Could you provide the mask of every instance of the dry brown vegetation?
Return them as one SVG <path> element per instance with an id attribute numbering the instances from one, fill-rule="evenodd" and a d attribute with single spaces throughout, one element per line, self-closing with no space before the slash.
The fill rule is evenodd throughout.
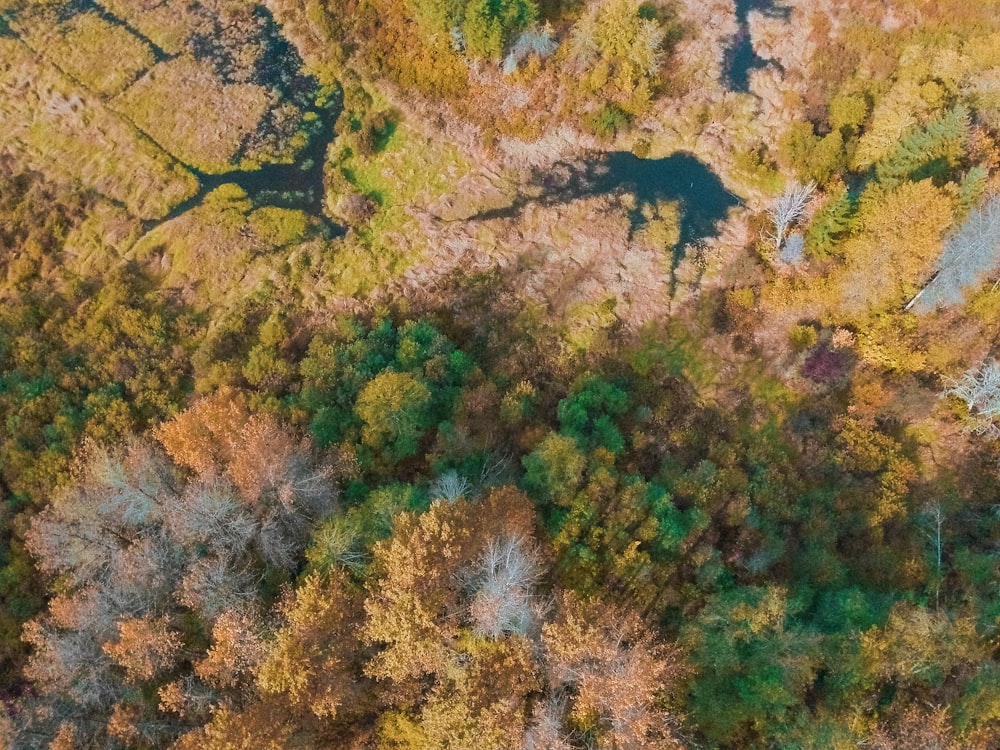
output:
<path id="1" fill-rule="evenodd" d="M 184 55 L 158 65 L 153 68 L 113 102 L 114 107 L 129 118 L 165 150 L 187 164 L 207 173 L 220 173 L 229 170 L 248 136 L 256 131 L 265 112 L 275 104 L 264 87 L 247 83 L 223 83 L 215 74 L 209 64 Z"/>
<path id="2" fill-rule="evenodd" d="M 281 274 L 287 257 L 297 245 L 304 245 L 318 234 L 316 221 L 301 211 L 271 207 L 254 208 L 244 192 L 235 185 L 224 185 L 206 196 L 200 205 L 176 218 L 161 224 L 140 239 L 128 253 L 127 258 L 148 264 L 156 273 L 163 273 L 164 285 L 182 291 L 183 297 L 199 308 L 226 303 L 233 304 L 269 278 L 273 280 Z"/>
<path id="3" fill-rule="evenodd" d="M 19 16 L 13 26 L 26 44 L 53 63 L 65 73 L 103 98 L 115 96 L 133 83 L 140 74 L 152 66 L 155 58 L 149 45 L 124 28 L 107 21 L 95 12 L 85 12 L 74 16 L 64 23 L 59 23 L 56 14 L 44 7 L 41 12 Z M 109 64 L 109 50 L 114 50 L 114 64 Z"/>
<path id="4" fill-rule="evenodd" d="M 149 219 L 163 217 L 173 205 L 194 194 L 198 183 L 192 175 L 155 145 L 140 135 L 132 125 L 110 110 L 96 98 L 74 84 L 49 63 L 41 60 L 20 40 L 0 37 L 0 108 L 5 124 L 4 149 L 33 167 L 71 183 L 79 183 L 125 205 L 137 217 Z"/>

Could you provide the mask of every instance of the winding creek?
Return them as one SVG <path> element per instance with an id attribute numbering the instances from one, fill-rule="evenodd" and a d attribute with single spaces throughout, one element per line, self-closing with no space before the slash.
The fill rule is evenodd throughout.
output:
<path id="1" fill-rule="evenodd" d="M 207 194 L 225 184 L 235 184 L 245 191 L 256 206 L 267 205 L 298 209 L 310 214 L 321 220 L 333 234 L 343 234 L 344 229 L 328 220 L 323 213 L 324 184 L 323 173 L 327 150 L 335 136 L 333 124 L 340 112 L 335 108 L 313 111 L 315 117 L 307 145 L 300 150 L 292 163 L 268 163 L 255 170 L 237 170 L 215 174 L 210 174 L 188 167 L 197 178 L 200 186 L 196 194 L 174 207 L 162 221 L 167 221 L 180 215 L 199 204 Z"/>
<path id="2" fill-rule="evenodd" d="M 751 70 L 765 67 L 769 63 L 757 54 L 752 43 L 748 19 L 750 11 L 758 11 L 766 15 L 786 17 L 790 9 L 775 6 L 774 0 L 736 0 L 737 19 L 739 27 L 733 43 L 725 55 L 725 76 L 730 89 L 744 93 L 749 92 L 749 75 Z"/>

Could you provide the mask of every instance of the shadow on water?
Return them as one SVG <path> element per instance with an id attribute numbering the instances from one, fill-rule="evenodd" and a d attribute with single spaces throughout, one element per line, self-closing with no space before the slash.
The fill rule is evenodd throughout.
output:
<path id="1" fill-rule="evenodd" d="M 259 6 L 252 11 L 261 23 L 260 42 L 264 48 L 253 67 L 250 82 L 279 91 L 286 102 L 297 105 L 304 113 L 301 129 L 308 137 L 307 143 L 295 154 L 292 163 L 265 163 L 255 170 L 235 170 L 213 175 L 185 165 L 198 179 L 199 189 L 195 195 L 175 206 L 162 221 L 168 221 L 199 205 L 207 194 L 225 184 L 235 184 L 245 191 L 255 207 L 272 206 L 301 210 L 313 216 L 328 236 L 342 236 L 346 229 L 328 220 L 323 211 L 324 189 L 323 171 L 328 147 L 335 137 L 334 125 L 342 109 L 341 97 L 328 94 L 318 101 L 319 87 L 316 80 L 302 72 L 303 63 L 296 50 L 280 33 L 278 26 L 268 10 Z M 197 35 L 190 39 L 191 52 L 198 61 L 208 63 L 222 82 L 233 83 L 235 72 L 245 73 L 229 49 L 213 36 Z M 86 9 L 95 8 L 108 20 L 138 35 L 135 30 L 91 0 L 73 0 Z M 278 110 L 268 111 L 259 128 L 280 130 L 272 120 Z M 157 53 L 166 59 L 163 51 Z"/>
<path id="2" fill-rule="evenodd" d="M 629 152 L 614 152 L 581 164 L 560 164 L 537 176 L 534 185 L 542 190 L 541 197 L 520 199 L 510 206 L 482 213 L 472 218 L 479 219 L 514 217 L 529 201 L 550 206 L 581 198 L 629 193 L 636 197 L 635 206 L 628 214 L 633 231 L 640 228 L 645 221 L 641 208 L 659 201 L 676 201 L 680 203 L 681 222 L 679 248 L 715 233 L 715 226 L 739 200 L 725 188 L 717 176 L 704 164 L 691 154 L 677 153 L 663 159 L 642 159 Z"/>
<path id="3" fill-rule="evenodd" d="M 255 170 L 236 170 L 218 174 L 211 174 L 192 169 L 200 184 L 199 190 L 195 195 L 174 207 L 163 221 L 172 219 L 199 205 L 207 194 L 225 184 L 235 184 L 245 191 L 255 206 L 274 206 L 301 210 L 317 218 L 330 236 L 343 236 L 345 229 L 326 218 L 323 212 L 324 187 L 323 172 L 327 149 L 334 137 L 333 122 L 339 113 L 335 109 L 315 112 L 308 143 L 297 154 L 293 163 L 268 163 Z"/>
<path id="4" fill-rule="evenodd" d="M 748 24 L 748 14 L 752 9 L 771 16 L 786 18 L 790 12 L 790 8 L 779 8 L 774 6 L 774 0 L 736 0 L 737 17 L 739 28 L 733 42 L 725 56 L 725 73 L 729 88 L 734 91 L 749 92 L 749 75 L 751 70 L 765 67 L 769 63 L 757 55 L 753 47 Z"/>

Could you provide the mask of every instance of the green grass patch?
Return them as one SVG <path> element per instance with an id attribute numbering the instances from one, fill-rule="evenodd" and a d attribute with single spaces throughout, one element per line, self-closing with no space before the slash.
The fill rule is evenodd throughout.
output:
<path id="1" fill-rule="evenodd" d="M 29 45 L 43 54 L 63 71 L 100 96 L 107 98 L 119 94 L 155 62 L 153 52 L 148 44 L 122 27 L 108 22 L 92 11 L 74 16 L 63 24 L 52 26 L 49 18 L 40 18 L 40 23 L 30 25 L 26 30 L 25 38 Z M 113 59 L 109 61 L 109 51 L 113 51 Z"/>
<path id="2" fill-rule="evenodd" d="M 456 148 L 444 142 L 428 139 L 404 122 L 400 122 L 386 131 L 383 148 L 367 158 L 349 153 L 337 166 L 354 189 L 372 199 L 379 207 L 367 225 L 358 228 L 358 246 L 344 246 L 340 251 L 344 266 L 338 273 L 337 288 L 345 294 L 364 293 L 401 274 L 418 262 L 427 243 L 410 210 L 410 206 L 426 206 L 454 189 L 459 179 L 470 171 L 470 165 Z M 327 194 L 327 203 L 336 204 L 338 195 Z"/>
<path id="3" fill-rule="evenodd" d="M 266 88 L 252 84 L 225 84 L 217 77 L 209 64 L 186 55 L 158 65 L 113 102 L 116 109 L 128 117 L 164 149 L 185 163 L 209 173 L 222 173 L 233 168 L 235 159 L 244 140 L 257 129 L 268 108 L 274 104 Z"/>

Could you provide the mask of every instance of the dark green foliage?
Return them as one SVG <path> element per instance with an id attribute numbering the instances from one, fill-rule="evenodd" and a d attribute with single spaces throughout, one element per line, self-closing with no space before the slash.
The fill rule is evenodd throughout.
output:
<path id="1" fill-rule="evenodd" d="M 598 137 L 610 140 L 621 130 L 627 127 L 630 122 L 630 117 L 625 111 L 613 104 L 607 103 L 599 109 L 586 117 L 583 124 L 591 132 Z"/>
<path id="2" fill-rule="evenodd" d="M 890 156 L 875 167 L 878 181 L 887 186 L 892 186 L 905 179 L 918 180 L 930 177 L 943 182 L 960 163 L 969 135 L 970 121 L 968 111 L 962 106 L 956 106 L 923 128 L 912 133 L 904 139 Z"/>
<path id="3" fill-rule="evenodd" d="M 388 319 L 367 330 L 354 320 L 343 320 L 337 329 L 314 337 L 299 368 L 303 382 L 297 403 L 309 416 L 311 433 L 320 446 L 327 446 L 343 441 L 360 445 L 360 459 L 381 457 L 393 463 L 416 455 L 422 439 L 429 429 L 447 421 L 465 382 L 474 369 L 473 361 L 427 322 L 411 322 L 397 328 Z"/>
<path id="4" fill-rule="evenodd" d="M 922 369 L 912 375 L 877 373 L 873 319 L 831 320 L 819 275 L 848 263 L 843 240 L 870 235 L 873 258 L 901 243 L 886 276 L 931 257 L 895 229 L 890 196 L 929 196 L 916 215 L 946 205 L 942 227 L 969 214 L 996 180 L 996 118 L 981 90 L 974 110 L 951 104 L 983 84 L 969 62 L 989 49 L 961 49 L 964 83 L 920 79 L 892 114 L 884 110 L 896 55 L 888 31 L 838 23 L 838 44 L 866 34 L 886 46 L 870 59 L 812 60 L 809 76 L 843 64 L 836 80 L 811 82 L 784 71 L 797 94 L 772 112 L 803 111 L 812 119 L 789 124 L 775 152 L 749 128 L 720 144 L 736 190 L 765 193 L 786 178 L 817 182 L 824 197 L 808 226 L 805 248 L 816 262 L 785 272 L 761 265 L 750 246 L 712 279 L 727 293 L 728 329 L 693 295 L 649 323 L 635 346 L 625 324 L 570 352 L 561 311 L 577 278 L 531 302 L 514 285 L 536 272 L 534 257 L 486 272 L 461 272 L 411 298 L 355 299 L 360 317 L 330 318 L 343 302 L 329 286 L 355 242 L 392 246 L 388 231 L 447 223 L 431 214 L 462 191 L 404 149 L 411 131 L 442 138 L 485 116 L 498 146 L 569 123 L 653 157 L 710 117 L 744 128 L 750 100 L 722 98 L 711 112 L 680 99 L 694 80 L 673 79 L 668 50 L 687 29 L 684 9 L 669 3 L 540 3 L 563 47 L 540 65 L 534 58 L 501 86 L 464 57 L 495 61 L 541 16 L 534 0 L 367 0 L 345 3 L 269 2 L 291 18 L 284 30 L 324 49 L 324 19 L 350 40 L 357 73 L 343 69 L 343 105 L 327 171 L 329 210 L 352 227 L 344 240 L 316 236 L 284 266 L 249 267 L 245 298 L 194 314 L 178 301 L 204 290 L 161 287 L 163 267 L 131 267 L 105 248 L 110 266 L 93 272 L 61 248 L 96 201 L 0 163 L 0 640 L 4 699 L 20 690 L 21 628 L 66 581 L 41 582 L 23 543 L 23 530 L 72 477 L 72 459 L 86 439 L 113 444 L 162 422 L 194 397 L 229 386 L 253 415 L 232 442 L 247 446 L 256 419 L 281 414 L 301 430 L 287 440 L 321 459 L 313 480 L 337 484 L 338 504 L 306 515 L 286 572 L 263 572 L 247 597 L 269 605 L 300 571 L 345 583 L 314 590 L 342 598 L 356 625 L 385 571 L 370 562 L 410 533 L 391 559 L 418 589 L 439 577 L 448 599 L 404 600 L 398 607 L 448 636 L 427 639 L 418 674 L 402 679 L 356 672 L 340 682 L 357 692 L 338 705 L 340 685 L 313 707 L 296 695 L 296 670 L 260 712 L 250 698 L 262 684 L 248 665 L 227 704 L 183 721 L 218 721 L 219 732 L 183 746 L 284 746 L 309 739 L 260 739 L 238 724 L 278 725 L 290 715 L 329 745 L 443 747 L 426 733 L 495 709 L 467 701 L 480 678 L 510 672 L 530 697 L 518 714 L 527 720 L 548 693 L 546 670 L 517 671 L 518 647 L 535 656 L 548 648 L 531 627 L 493 639 L 469 631 L 474 586 L 490 578 L 477 555 L 495 533 L 517 533 L 541 572 L 492 594 L 538 588 L 525 607 L 564 595 L 631 616 L 676 659 L 685 690 L 655 694 L 690 748 L 904 747 L 934 708 L 945 739 L 920 737 L 920 747 L 995 747 L 1000 733 L 997 449 L 963 437 L 955 454 L 937 455 L 948 410 L 929 393 L 960 353 L 934 340 L 955 333 L 956 346 L 985 349 L 995 337 L 992 294 L 975 299 L 977 322 L 955 315 L 916 339 Z M 405 129 L 379 93 L 381 76 L 460 106 L 416 108 Z M 213 640 L 212 624 L 170 598 L 190 669 Z M 561 718 L 573 747 L 610 746 L 607 718 L 585 712 Z M 856 148 L 883 118 L 891 136 L 864 174 L 849 174 Z M 165 680 L 129 692 L 128 703 L 157 718 Z M 481 509 L 505 492 L 508 527 L 474 530 Z M 336 673 L 334 638 L 316 638 L 314 677 Z M 426 172 L 428 182 L 395 201 L 383 181 Z M 551 82 L 561 106 L 535 123 L 536 93 Z M 530 93 L 528 105 L 487 112 L 509 85 Z M 538 191 L 510 200 L 535 202 L 537 217 L 563 210 Z M 628 197 L 602 202 L 588 192 L 601 217 L 627 207 Z M 355 648 L 365 659 L 385 657 L 387 638 Z M 267 469 L 273 442 L 264 441 L 246 463 Z M 676 139 L 654 121 L 667 111 L 677 112 Z M 517 226 L 500 208 L 483 228 Z M 464 152 L 449 178 L 480 167 Z M 309 643 L 292 637 L 286 655 L 292 664 Z M 622 299 L 620 309 L 645 310 L 648 299 Z M 268 613 L 261 649 L 274 647 Z M 439 123 L 421 122 L 423 110 L 441 111 Z M 571 703 L 584 691 L 560 684 Z M 827 27 L 810 18 L 819 45 Z M 318 595 L 310 618 L 332 599 Z M 677 108 L 655 101 L 677 93 Z M 420 548 L 430 538 L 447 554 Z M 777 317 L 787 326 L 757 330 Z M 686 263 L 675 281 L 690 283 Z M 269 503 L 288 487 L 270 487 Z"/>
<path id="5" fill-rule="evenodd" d="M 768 733 L 788 727 L 794 720 L 819 667 L 818 641 L 814 636 L 791 625 L 796 606 L 781 588 L 746 588 L 711 598 L 697 618 L 688 624 L 682 636 L 691 646 L 693 659 L 701 678 L 691 687 L 691 717 L 712 746 L 741 747 L 758 746 L 762 739 L 761 730 L 767 727 Z"/>
<path id="6" fill-rule="evenodd" d="M 526 28 L 534 22 L 538 14 L 537 8 L 533 0 L 472 0 L 465 6 L 462 34 L 466 50 L 471 57 L 498 60 L 506 45 L 515 33 Z"/>
<path id="7" fill-rule="evenodd" d="M 573 437 L 583 449 L 588 450 L 601 447 L 613 453 L 621 453 L 625 447 L 624 439 L 615 422 L 628 409 L 628 397 L 626 392 L 619 386 L 607 382 L 595 376 L 586 376 L 574 389 L 575 393 L 559 402 L 557 411 L 561 434 Z"/>
<path id="8" fill-rule="evenodd" d="M 852 196 L 846 186 L 842 186 L 830 195 L 822 209 L 815 215 L 806 235 L 806 248 L 809 253 L 821 259 L 835 254 L 837 242 L 850 233 L 858 206 L 856 198 Z"/>

